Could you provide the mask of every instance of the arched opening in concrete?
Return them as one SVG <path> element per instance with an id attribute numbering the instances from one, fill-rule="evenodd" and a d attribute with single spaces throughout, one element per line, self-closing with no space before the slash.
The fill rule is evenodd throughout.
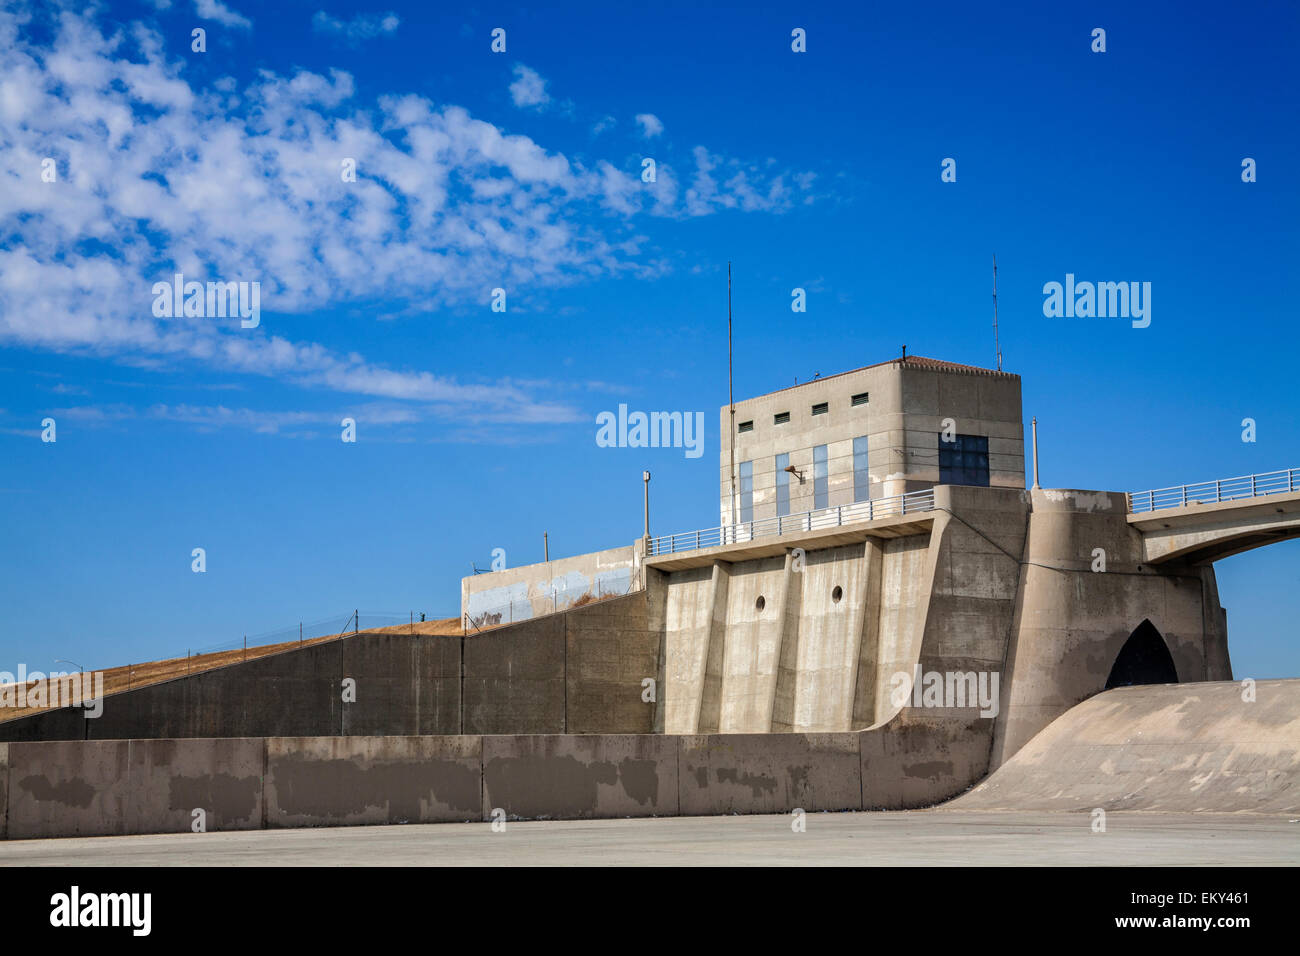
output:
<path id="1" fill-rule="evenodd" d="M 1132 633 L 1117 656 L 1105 685 L 1106 690 L 1118 687 L 1149 684 L 1166 684 L 1178 682 L 1176 668 L 1169 650 L 1160 632 L 1148 619 L 1143 621 Z"/>

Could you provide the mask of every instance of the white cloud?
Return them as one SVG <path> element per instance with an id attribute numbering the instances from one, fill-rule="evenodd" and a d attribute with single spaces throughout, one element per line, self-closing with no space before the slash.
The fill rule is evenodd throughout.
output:
<path id="1" fill-rule="evenodd" d="M 289 339 L 277 327 L 275 316 L 382 301 L 385 310 L 425 313 L 444 307 L 486 307 L 489 289 L 509 288 L 512 306 L 526 306 L 528 293 L 611 275 L 649 276 L 663 271 L 662 261 L 645 257 L 630 219 L 641 215 L 686 218 L 729 208 L 780 212 L 802 197 L 794 176 L 696 151 L 694 172 L 676 173 L 665 156 L 652 189 L 640 182 L 640 167 L 624 170 L 604 161 L 589 169 L 525 136 L 511 135 L 457 107 L 403 94 L 354 107 L 355 86 L 347 72 L 276 74 L 264 71 L 242 89 L 226 77 L 206 89 L 186 83 L 184 59 L 167 60 L 162 36 L 137 24 L 105 34 L 89 16 L 63 12 L 46 42 L 28 38 L 23 16 L 0 10 L 0 242 L 0 344 L 110 357 L 135 366 L 192 363 L 328 390 L 472 409 L 486 421 L 565 421 L 572 409 L 539 401 L 517 384 L 467 384 L 426 370 L 388 368 L 356 353 Z M 262 326 L 244 331 L 237 320 L 153 317 L 151 287 L 178 271 L 197 281 L 258 281 L 261 289 Z M 343 158 L 356 159 L 357 182 L 343 182 L 339 172 Z M 40 181 L 44 157 L 56 159 L 58 181 Z"/>
<path id="2" fill-rule="evenodd" d="M 513 71 L 517 79 L 508 87 L 514 104 L 518 107 L 534 107 L 543 105 L 549 101 L 550 97 L 545 89 L 546 81 L 535 71 L 522 64 L 516 64 Z"/>
<path id="3" fill-rule="evenodd" d="M 662 134 L 664 127 L 662 121 L 655 114 L 644 113 L 635 115 L 635 120 L 641 127 L 643 137 L 648 139 L 656 137 Z"/>
<path id="4" fill-rule="evenodd" d="M 249 29 L 252 25 L 252 21 L 231 9 L 219 0 L 195 0 L 195 7 L 197 15 L 201 18 L 215 21 L 225 26 Z"/>
<path id="5" fill-rule="evenodd" d="M 401 21 L 394 13 L 379 14 L 360 14 L 348 21 L 343 21 L 331 16 L 324 11 L 317 11 L 312 18 L 312 26 L 317 32 L 338 34 L 354 41 L 369 39 L 379 36 L 395 33 Z"/>

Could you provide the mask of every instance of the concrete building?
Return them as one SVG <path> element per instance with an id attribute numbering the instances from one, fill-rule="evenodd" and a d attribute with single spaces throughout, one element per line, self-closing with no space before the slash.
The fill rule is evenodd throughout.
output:
<path id="1" fill-rule="evenodd" d="M 1024 488 L 1018 376 L 908 357 L 739 403 L 738 461 L 764 462 L 772 484 L 754 481 L 754 515 L 745 534 L 717 526 L 637 541 L 622 548 L 465 578 L 462 635 L 394 634 L 347 637 L 111 695 L 97 719 L 67 707 L 0 722 L 0 834 L 15 837 L 161 831 L 187 828 L 189 807 L 209 806 L 209 829 L 491 818 L 566 818 L 924 807 L 945 801 L 987 781 L 975 805 L 1300 812 L 1300 681 L 1272 681 L 1246 691 L 1234 684 L 1215 560 L 1300 535 L 1300 469 L 1144 491 Z M 788 454 L 806 484 L 789 506 L 817 512 L 783 524 L 776 515 L 777 456 Z M 853 439 L 866 438 L 868 509 L 854 505 Z M 979 441 L 945 454 L 939 434 L 946 428 Z M 341 700 L 338 688 L 351 678 L 358 696 Z M 824 508 L 816 496 L 824 448 Z"/>
<path id="2" fill-rule="evenodd" d="M 804 383 L 736 403 L 733 427 L 730 405 L 720 408 L 720 434 L 726 437 L 720 447 L 720 525 L 731 525 L 843 506 L 946 484 L 1025 488 L 1020 379 L 1018 375 L 915 356 L 908 356 Z"/>

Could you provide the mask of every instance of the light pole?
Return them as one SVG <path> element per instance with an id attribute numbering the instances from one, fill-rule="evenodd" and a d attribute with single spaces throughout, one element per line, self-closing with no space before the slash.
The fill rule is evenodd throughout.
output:
<path id="1" fill-rule="evenodd" d="M 1037 421 L 1036 416 L 1031 419 L 1032 435 L 1033 465 L 1033 489 L 1039 489 L 1038 459 Z"/>
<path id="2" fill-rule="evenodd" d="M 650 536 L 649 529 L 649 508 L 648 489 L 651 473 L 647 470 L 643 471 L 644 493 L 644 537 L 648 544 Z"/>
<path id="3" fill-rule="evenodd" d="M 84 668 L 75 662 L 63 659 L 56 659 L 54 663 L 68 663 L 78 668 L 79 675 L 78 686 L 78 694 L 84 693 Z M 53 688 L 52 677 L 51 679 L 50 687 Z"/>

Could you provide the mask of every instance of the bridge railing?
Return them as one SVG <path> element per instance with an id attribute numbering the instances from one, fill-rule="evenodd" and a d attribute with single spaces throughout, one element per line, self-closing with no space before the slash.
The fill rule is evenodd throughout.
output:
<path id="1" fill-rule="evenodd" d="M 652 556 L 749 541 L 759 538 L 827 529 L 847 524 L 881 518 L 929 511 L 934 508 L 934 492 L 927 489 L 887 498 L 882 498 L 794 514 L 655 537 L 650 539 L 647 555 Z"/>
<path id="2" fill-rule="evenodd" d="M 1215 503 L 1280 493 L 1300 491 L 1300 468 L 1281 471 L 1223 479 L 1127 494 L 1130 513 L 1138 513 L 1197 504 Z"/>

